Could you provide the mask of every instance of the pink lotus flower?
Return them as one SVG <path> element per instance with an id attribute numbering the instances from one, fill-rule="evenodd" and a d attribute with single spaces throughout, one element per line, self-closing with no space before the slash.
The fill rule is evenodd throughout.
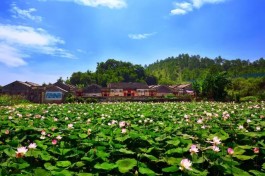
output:
<path id="1" fill-rule="evenodd" d="M 5 130 L 5 134 L 7 135 L 11 132 L 9 130 Z"/>
<path id="2" fill-rule="evenodd" d="M 125 134 L 123 133 L 126 133 L 126 129 L 124 127 L 121 132 L 121 133 Z"/>
<path id="3" fill-rule="evenodd" d="M 229 155 L 233 155 L 234 154 L 234 150 L 232 148 L 228 148 L 227 151 Z"/>
<path id="4" fill-rule="evenodd" d="M 213 151 L 215 152 L 219 152 L 220 150 L 218 146 L 212 146 Z"/>
<path id="5" fill-rule="evenodd" d="M 182 161 L 181 161 L 179 169 L 183 171 L 186 170 L 193 170 L 190 168 L 192 164 L 190 160 L 186 159 L 182 159 Z"/>
<path id="6" fill-rule="evenodd" d="M 25 155 L 28 150 L 26 147 L 19 147 L 18 149 L 17 147 L 16 156 L 17 158 L 21 158 Z"/>
<path id="7" fill-rule="evenodd" d="M 53 145 L 56 145 L 57 144 L 57 140 L 55 139 L 53 139 L 52 142 Z"/>
<path id="8" fill-rule="evenodd" d="M 189 151 L 190 151 L 191 155 L 198 153 L 198 149 L 196 145 L 192 145 Z"/>
<path id="9" fill-rule="evenodd" d="M 214 137 L 212 142 L 209 143 L 212 143 L 213 145 L 217 145 L 221 144 L 221 139 L 219 139 L 219 138 L 215 136 L 216 137 Z"/>
<path id="10" fill-rule="evenodd" d="M 61 140 L 62 138 L 60 135 L 56 137 L 57 140 Z"/>
<path id="11" fill-rule="evenodd" d="M 253 150 L 254 153 L 258 154 L 259 152 L 259 148 L 257 147 L 256 146 Z"/>
<path id="12" fill-rule="evenodd" d="M 71 129 L 73 128 L 73 124 L 68 124 L 68 128 Z"/>
<path id="13" fill-rule="evenodd" d="M 119 127 L 121 128 L 125 126 L 126 124 L 126 122 L 125 121 L 121 121 L 120 123 L 119 121 Z"/>
<path id="14" fill-rule="evenodd" d="M 41 135 L 45 136 L 46 134 L 45 130 L 42 130 L 41 133 Z"/>
<path id="15" fill-rule="evenodd" d="M 32 143 L 27 147 L 30 149 L 35 149 L 37 147 L 36 143 Z"/>
<path id="16" fill-rule="evenodd" d="M 202 124 L 203 122 L 203 120 L 202 119 L 198 119 L 197 122 L 198 124 Z"/>

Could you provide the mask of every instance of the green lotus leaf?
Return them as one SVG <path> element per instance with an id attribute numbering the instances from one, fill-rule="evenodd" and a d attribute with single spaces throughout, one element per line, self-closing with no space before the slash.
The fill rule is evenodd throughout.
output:
<path id="1" fill-rule="evenodd" d="M 133 151 L 122 148 L 118 150 L 119 152 L 127 154 L 134 154 L 136 152 L 133 152 Z"/>
<path id="2" fill-rule="evenodd" d="M 139 167 L 139 173 L 149 175 L 155 175 L 155 172 L 150 169 L 146 167 Z"/>
<path id="3" fill-rule="evenodd" d="M 181 148 L 176 148 L 172 149 L 168 150 L 167 149 L 166 154 L 170 154 L 168 155 L 172 154 L 177 153 L 181 154 L 185 152 L 185 149 Z"/>
<path id="4" fill-rule="evenodd" d="M 41 168 L 36 168 L 38 169 L 34 169 L 34 175 L 39 176 L 50 176 L 51 174 L 45 170 Z"/>
<path id="5" fill-rule="evenodd" d="M 56 166 L 63 167 L 67 167 L 71 165 L 71 162 L 67 160 L 68 161 L 58 161 L 56 162 Z"/>
<path id="6" fill-rule="evenodd" d="M 145 154 L 141 155 L 151 160 L 152 161 L 157 161 L 159 159 L 155 157 L 155 156 L 147 154 Z"/>
<path id="7" fill-rule="evenodd" d="M 38 148 L 40 148 L 44 150 L 48 149 L 47 148 L 47 145 L 42 144 L 45 142 L 37 140 L 34 142 L 37 144 Z"/>
<path id="8" fill-rule="evenodd" d="M 83 134 L 79 134 L 79 137 L 83 139 L 88 137 L 88 134 L 81 133 Z"/>
<path id="9" fill-rule="evenodd" d="M 51 160 L 52 156 L 46 152 L 44 152 L 44 151 L 40 153 L 40 156 L 42 160 L 47 161 Z"/>
<path id="10" fill-rule="evenodd" d="M 6 148 L 8 149 L 4 149 L 4 153 L 10 157 L 14 157 L 15 155 L 15 150 L 14 150 L 10 148 Z"/>
<path id="11" fill-rule="evenodd" d="M 98 163 L 94 166 L 96 169 L 111 170 L 117 167 L 117 165 L 113 163 L 109 163 L 105 162 L 100 164 Z"/>
<path id="12" fill-rule="evenodd" d="M 256 157 L 255 155 L 251 156 L 243 155 L 233 155 L 233 157 L 235 157 L 240 160 L 248 160 L 252 159 Z"/>
<path id="13" fill-rule="evenodd" d="M 78 173 L 77 176 L 93 176 L 93 174 L 89 173 Z"/>
<path id="14" fill-rule="evenodd" d="M 101 158 L 104 159 L 109 157 L 110 155 L 110 154 L 105 152 L 101 150 L 97 150 L 96 155 Z"/>
<path id="15" fill-rule="evenodd" d="M 60 147 L 59 152 L 60 155 L 65 155 L 69 152 L 73 150 L 71 149 L 67 149 L 63 148 L 62 150 Z"/>
<path id="16" fill-rule="evenodd" d="M 249 172 L 255 175 L 256 176 L 264 176 L 265 174 L 265 172 L 261 172 L 256 170 L 250 170 Z"/>
<path id="17" fill-rule="evenodd" d="M 178 167 L 174 165 L 174 166 L 167 167 L 162 169 L 163 172 L 175 172 L 179 170 L 179 168 Z"/>
<path id="18" fill-rule="evenodd" d="M 91 156 L 91 158 L 89 157 L 82 157 L 81 160 L 91 162 L 94 160 Z"/>
<path id="19" fill-rule="evenodd" d="M 123 159 L 116 161 L 116 163 L 120 172 L 122 173 L 126 173 L 127 172 L 137 165 L 137 161 L 135 159 L 131 159 L 128 158 L 124 159 Z"/>
<path id="20" fill-rule="evenodd" d="M 225 164 L 221 165 L 227 170 L 224 171 L 228 174 L 232 174 L 231 173 L 235 176 L 249 176 L 251 175 L 247 172 L 237 167 Z"/>
<path id="21" fill-rule="evenodd" d="M 45 163 L 44 166 L 46 169 L 51 171 L 54 170 L 58 169 L 58 167 L 54 166 L 50 163 Z"/>
<path id="22" fill-rule="evenodd" d="M 82 167 L 85 166 L 85 163 L 81 161 L 77 162 L 74 164 L 78 167 Z"/>
<path id="23" fill-rule="evenodd" d="M 180 142 L 179 140 L 169 140 L 171 141 L 167 141 L 167 143 L 175 146 L 178 146 Z"/>
<path id="24" fill-rule="evenodd" d="M 18 164 L 18 168 L 20 169 L 24 169 L 30 166 L 30 164 L 25 161 L 24 161 L 20 164 Z"/>
<path id="25" fill-rule="evenodd" d="M 168 163 L 170 165 L 177 165 L 181 162 L 182 158 L 181 158 L 167 157 L 169 158 L 164 158 L 164 161 Z"/>
<path id="26" fill-rule="evenodd" d="M 234 155 L 241 155 L 246 151 L 240 147 L 235 147 L 234 150 Z"/>
<path id="27" fill-rule="evenodd" d="M 64 170 L 59 172 L 55 171 L 51 171 L 52 173 L 52 175 L 57 176 L 73 176 L 72 172 L 71 172 L 67 170 Z"/>

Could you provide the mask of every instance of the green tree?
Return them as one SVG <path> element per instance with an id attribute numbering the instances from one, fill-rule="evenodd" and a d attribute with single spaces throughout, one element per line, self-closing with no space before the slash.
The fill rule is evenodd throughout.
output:
<path id="1" fill-rule="evenodd" d="M 230 80 L 228 79 L 227 74 L 226 72 L 219 72 L 215 73 L 213 72 L 209 72 L 206 77 L 203 81 L 202 88 L 202 95 L 210 99 L 219 100 L 223 100 L 225 99 L 227 95 L 226 88 L 230 84 Z"/>

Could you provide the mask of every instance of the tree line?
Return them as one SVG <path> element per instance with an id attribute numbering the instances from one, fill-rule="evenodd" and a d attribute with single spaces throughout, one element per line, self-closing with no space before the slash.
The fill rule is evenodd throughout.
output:
<path id="1" fill-rule="evenodd" d="M 207 57 L 201 57 L 198 55 L 181 54 L 176 57 L 169 57 L 163 60 L 157 61 L 147 66 L 142 66 L 137 64 L 133 64 L 129 62 L 118 61 L 114 59 L 109 59 L 105 62 L 101 62 L 97 63 L 96 71 L 75 72 L 65 81 L 78 87 L 85 87 L 91 84 L 97 84 L 106 87 L 108 83 L 115 82 L 145 82 L 149 85 L 154 85 L 159 84 L 170 85 L 186 83 L 192 83 L 194 89 L 198 95 L 209 99 L 220 100 L 230 97 L 232 99 L 238 99 L 241 97 L 254 96 L 258 96 L 265 99 L 265 60 L 261 58 L 252 62 L 248 60 L 234 59 L 236 60 L 227 60 L 219 56 L 215 59 L 211 59 Z"/>

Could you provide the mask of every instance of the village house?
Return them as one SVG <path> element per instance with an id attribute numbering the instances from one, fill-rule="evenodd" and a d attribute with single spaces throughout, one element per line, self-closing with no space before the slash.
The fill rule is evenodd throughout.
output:
<path id="1" fill-rule="evenodd" d="M 77 90 L 77 88 L 75 86 L 65 83 L 61 81 L 57 81 L 57 82 L 52 85 L 62 88 L 61 89 L 68 91 L 67 92 L 75 93 Z"/>
<path id="2" fill-rule="evenodd" d="M 120 82 L 122 83 L 112 83 L 108 84 L 107 88 L 109 89 L 109 97 L 116 96 L 132 97 L 139 96 L 149 96 L 149 88 L 147 84 L 145 83 L 130 82 L 126 83 L 124 82 Z"/>
<path id="3" fill-rule="evenodd" d="M 151 89 L 157 90 L 156 91 L 155 96 L 159 97 L 163 97 L 170 94 L 173 94 L 173 90 L 168 86 L 164 85 L 152 85 L 148 87 Z"/>
<path id="4" fill-rule="evenodd" d="M 177 96 L 186 94 L 190 95 L 194 95 L 191 84 L 175 85 L 168 86 L 164 85 L 155 85 L 149 86 L 145 83 L 135 82 L 129 82 L 111 83 L 106 87 L 102 87 L 98 85 L 94 84 L 89 85 L 83 89 L 79 89 L 72 85 L 67 84 L 59 81 L 53 84 L 46 86 L 41 86 L 35 83 L 29 82 L 15 81 L 11 83 L 2 87 L 2 93 L 12 95 L 19 95 L 24 97 L 30 101 L 37 103 L 63 103 L 67 94 L 69 93 L 74 95 L 74 96 L 86 98 L 89 97 L 122 97 L 126 98 L 131 97 L 164 97 L 173 94 Z"/>
<path id="5" fill-rule="evenodd" d="M 175 88 L 176 94 L 177 95 L 184 95 L 185 94 L 194 95 L 194 91 L 192 89 L 192 84 L 181 84 L 183 85 L 179 85 Z"/>
<path id="6" fill-rule="evenodd" d="M 90 84 L 92 85 L 89 85 L 83 89 L 82 93 L 82 97 L 101 97 L 102 95 L 102 89 L 101 91 L 102 87 L 101 86 L 94 84 Z"/>
<path id="7" fill-rule="evenodd" d="M 47 86 L 46 86 L 44 91 L 43 94 L 43 98 L 44 96 L 43 101 L 45 103 L 63 103 L 66 95 L 69 92 L 57 86 L 53 85 L 49 85 Z"/>

